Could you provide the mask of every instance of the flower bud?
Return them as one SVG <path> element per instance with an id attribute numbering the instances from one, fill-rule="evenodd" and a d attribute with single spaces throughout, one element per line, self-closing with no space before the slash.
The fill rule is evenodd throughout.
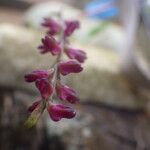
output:
<path id="1" fill-rule="evenodd" d="M 53 92 L 53 87 L 52 86 L 46 78 L 44 78 L 36 80 L 35 84 L 39 91 L 40 91 L 42 98 L 46 100 L 50 97 Z"/>
<path id="2" fill-rule="evenodd" d="M 42 46 L 41 44 L 38 48 L 40 49 L 41 54 L 44 54 L 49 52 L 53 55 L 58 55 L 60 53 L 61 49 L 58 42 L 52 37 L 46 36 L 44 37 L 46 38 L 42 38 Z"/>
<path id="3" fill-rule="evenodd" d="M 61 74 L 65 76 L 66 75 L 70 74 L 71 73 L 78 73 L 82 71 L 83 69 L 81 66 L 81 65 L 78 61 L 74 60 L 70 60 L 65 62 L 60 62 L 58 66 L 58 68 Z"/>
<path id="4" fill-rule="evenodd" d="M 42 101 L 36 101 L 34 102 L 33 102 L 31 106 L 29 106 L 28 110 L 30 113 L 35 110 L 40 103 Z"/>
<path id="5" fill-rule="evenodd" d="M 48 30 L 48 34 L 52 36 L 55 35 L 61 31 L 61 26 L 54 20 L 50 18 L 45 18 L 43 24 L 42 22 L 42 26 L 46 27 L 47 29 L 48 27 L 49 32 Z"/>
<path id="6" fill-rule="evenodd" d="M 44 70 L 36 70 L 32 72 L 25 75 L 24 77 L 26 82 L 34 82 L 38 79 L 43 78 L 47 78 L 52 75 L 53 75 L 52 71 L 50 75 L 49 72 L 50 71 Z"/>
<path id="7" fill-rule="evenodd" d="M 65 36 L 67 36 L 67 37 L 71 35 L 74 31 L 80 27 L 80 25 L 78 21 L 74 20 L 72 21 L 67 21 L 65 22 L 66 26 L 65 32 Z"/>
<path id="8" fill-rule="evenodd" d="M 72 48 L 68 48 L 67 50 L 66 48 L 66 53 L 69 58 L 71 59 L 75 59 L 79 61 L 81 63 L 83 63 L 87 57 L 86 58 L 86 53 L 84 51 L 77 49 Z"/>
<path id="9" fill-rule="evenodd" d="M 64 100 L 66 100 L 71 103 L 75 103 L 79 101 L 79 99 L 76 95 L 76 92 L 71 88 L 65 85 L 58 85 L 57 84 L 56 89 L 57 97 L 58 95 L 59 99 Z"/>
<path id="10" fill-rule="evenodd" d="M 54 105 L 50 105 L 47 109 L 50 116 L 53 121 L 58 121 L 62 119 L 63 118 L 70 119 L 74 117 L 75 117 L 76 113 L 71 107 L 65 106 L 61 104 L 54 104 L 56 105 L 52 104 Z"/>

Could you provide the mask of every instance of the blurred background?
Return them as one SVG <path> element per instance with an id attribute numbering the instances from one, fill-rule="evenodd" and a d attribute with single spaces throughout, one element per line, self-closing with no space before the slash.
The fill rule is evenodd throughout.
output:
<path id="1" fill-rule="evenodd" d="M 121 150 L 150 150 L 150 56 L 150 0 L 86 0 L 59 0 L 55 1 L 47 0 L 0 0 L 0 95 L 0 150 Z M 44 17 L 52 17 L 60 10 L 64 19 L 78 19 L 81 23 L 81 27 L 71 38 L 72 45 L 77 48 L 85 50 L 88 57 L 84 65 L 84 71 L 78 75 L 71 75 L 66 79 L 66 83 L 77 90 L 81 101 L 76 107 L 77 115 L 74 119 L 68 120 L 62 120 L 59 122 L 52 122 L 46 111 L 35 127 L 28 129 L 23 125 L 28 115 L 27 110 L 28 106 L 33 102 L 38 93 L 34 87 L 24 82 L 24 74 L 33 70 L 48 68 L 55 58 L 49 55 L 40 55 L 37 49 L 44 31 L 40 25 Z"/>

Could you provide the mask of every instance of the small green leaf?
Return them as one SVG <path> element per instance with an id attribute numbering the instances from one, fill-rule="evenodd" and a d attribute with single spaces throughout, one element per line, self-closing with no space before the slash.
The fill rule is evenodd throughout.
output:
<path id="1" fill-rule="evenodd" d="M 101 32 L 102 31 L 108 26 L 108 22 L 105 21 L 100 24 L 91 29 L 88 34 L 88 37 L 94 36 Z"/>

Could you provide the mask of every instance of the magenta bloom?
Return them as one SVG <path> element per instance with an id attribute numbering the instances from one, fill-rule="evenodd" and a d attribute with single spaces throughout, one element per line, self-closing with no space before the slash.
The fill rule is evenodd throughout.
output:
<path id="1" fill-rule="evenodd" d="M 71 59 L 75 59 L 79 61 L 81 63 L 83 63 L 87 57 L 86 58 L 86 53 L 84 51 L 77 49 L 72 48 L 68 48 L 67 50 L 66 48 L 66 53 L 69 58 Z"/>
<path id="2" fill-rule="evenodd" d="M 49 72 L 46 70 L 38 70 L 34 71 L 30 73 L 25 75 L 24 77 L 26 82 L 34 82 L 38 79 L 43 78 L 48 78 L 51 74 L 52 76 L 52 72 L 50 75 Z"/>
<path id="3" fill-rule="evenodd" d="M 75 117 L 76 113 L 73 109 L 67 106 L 65 106 L 61 104 L 57 104 L 53 105 L 50 105 L 47 109 L 50 116 L 53 121 L 58 121 L 62 119 L 63 118 L 70 119 L 74 117 Z"/>
<path id="4" fill-rule="evenodd" d="M 74 31 L 80 27 L 80 25 L 78 21 L 74 20 L 72 21 L 67 21 L 65 22 L 66 26 L 65 32 L 65 36 L 67 36 L 67 37 L 71 35 Z"/>
<path id="5" fill-rule="evenodd" d="M 36 80 L 35 84 L 39 91 L 40 91 L 42 98 L 47 100 L 51 95 L 53 92 L 53 87 L 52 86 L 46 78 L 43 78 Z"/>
<path id="6" fill-rule="evenodd" d="M 79 99 L 76 95 L 76 92 L 71 88 L 65 85 L 58 85 L 57 84 L 56 89 L 57 97 L 58 95 L 59 99 L 64 100 L 66 100 L 71 103 L 75 103 L 79 101 Z"/>
<path id="7" fill-rule="evenodd" d="M 58 55 L 60 53 L 61 49 L 58 42 L 52 37 L 46 36 L 44 37 L 46 38 L 42 38 L 42 45 L 39 46 L 38 48 L 39 48 L 41 53 L 44 54 L 50 52 L 51 52 L 52 55 Z"/>
<path id="8" fill-rule="evenodd" d="M 36 101 L 34 102 L 33 102 L 31 106 L 29 106 L 28 110 L 30 113 L 35 110 L 40 103 L 42 101 Z"/>
<path id="9" fill-rule="evenodd" d="M 54 35 L 55 35 L 61 31 L 61 26 L 54 20 L 50 18 L 45 18 L 43 24 L 42 22 L 42 26 L 46 27 L 47 29 L 48 27 L 48 34 L 53 36 Z"/>
<path id="10" fill-rule="evenodd" d="M 58 66 L 58 68 L 61 74 L 65 76 L 66 75 L 70 74 L 71 73 L 78 73 L 82 71 L 83 69 L 81 66 L 81 65 L 78 61 L 74 60 L 70 60 L 65 62 L 60 62 Z"/>

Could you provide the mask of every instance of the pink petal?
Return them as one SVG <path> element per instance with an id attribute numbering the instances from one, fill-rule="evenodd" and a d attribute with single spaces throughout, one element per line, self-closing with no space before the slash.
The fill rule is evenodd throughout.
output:
<path id="1" fill-rule="evenodd" d="M 81 66 L 81 65 L 78 61 L 74 60 L 70 60 L 65 62 L 60 62 L 58 66 L 58 68 L 61 74 L 63 75 L 67 75 L 71 73 L 78 73 L 82 71 L 83 69 Z"/>
<path id="2" fill-rule="evenodd" d="M 40 91 L 42 98 L 46 100 L 50 97 L 53 92 L 53 87 L 52 86 L 47 79 L 44 78 L 36 80 L 35 84 L 39 91 Z"/>
<path id="3" fill-rule="evenodd" d="M 66 23 L 65 36 L 67 36 L 67 37 L 71 35 L 74 31 L 80 27 L 79 21 L 75 20 L 70 20 L 72 21 L 68 20 L 64 23 Z"/>
<path id="4" fill-rule="evenodd" d="M 78 49 L 68 48 L 67 50 L 66 48 L 66 53 L 69 58 L 71 59 L 75 59 L 81 63 L 83 63 L 87 57 L 86 58 L 86 53 L 83 51 Z"/>
<path id="5" fill-rule="evenodd" d="M 43 26 L 49 29 L 48 32 L 48 34 L 53 35 L 55 35 L 61 31 L 61 26 L 54 20 L 50 18 L 45 18 L 42 24 L 42 26 Z"/>
<path id="6" fill-rule="evenodd" d="M 75 103 L 79 101 L 79 99 L 76 95 L 76 92 L 71 88 L 65 85 L 58 85 L 57 84 L 56 89 L 57 97 L 58 95 L 59 99 L 64 100 L 66 100 L 71 103 Z"/>
<path id="7" fill-rule="evenodd" d="M 48 78 L 49 74 L 50 75 L 48 71 L 46 70 L 36 70 L 32 72 L 25 75 L 24 77 L 26 82 L 34 82 L 38 79 L 43 78 Z"/>
<path id="8" fill-rule="evenodd" d="M 63 118 L 71 119 L 71 118 L 75 117 L 76 113 L 71 107 L 65 106 L 61 104 L 54 104 L 56 105 L 52 104 L 54 105 L 50 105 L 47 109 L 50 116 L 53 121 L 58 121 L 62 119 Z"/>
<path id="9" fill-rule="evenodd" d="M 42 38 L 42 45 L 41 45 L 37 48 L 41 50 L 39 51 L 43 54 L 50 52 L 52 55 L 58 55 L 60 53 L 61 49 L 59 43 L 51 36 L 45 36 L 45 38 Z"/>

